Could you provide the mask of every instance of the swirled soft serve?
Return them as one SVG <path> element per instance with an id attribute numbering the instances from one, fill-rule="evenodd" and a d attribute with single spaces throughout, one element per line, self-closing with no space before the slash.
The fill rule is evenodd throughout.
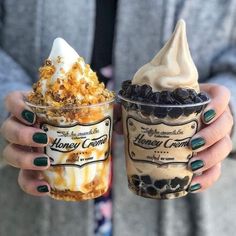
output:
<path id="1" fill-rule="evenodd" d="M 139 84 L 137 85 L 147 84 L 152 87 L 153 92 L 157 91 L 168 90 L 173 90 L 177 88 L 186 88 L 193 89 L 197 92 L 199 92 L 198 77 L 198 73 L 195 65 L 192 59 L 189 49 L 186 33 L 186 26 L 184 20 L 179 20 L 173 33 L 171 37 L 160 51 L 151 61 L 140 68 L 136 73 L 132 81 L 132 84 Z"/>

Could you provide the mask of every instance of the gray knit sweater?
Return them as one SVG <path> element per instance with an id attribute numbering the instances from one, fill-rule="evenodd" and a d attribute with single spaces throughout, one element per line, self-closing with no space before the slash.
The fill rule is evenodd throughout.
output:
<path id="1" fill-rule="evenodd" d="M 204 1 L 182 0 L 119 0 L 114 53 L 116 90 L 118 90 L 122 80 L 130 79 L 138 68 L 152 58 L 161 47 L 170 35 L 178 18 L 186 19 L 188 39 L 193 58 L 198 68 L 201 82 L 210 81 L 221 83 L 228 86 L 232 93 L 231 106 L 236 112 L 236 30 L 235 26 L 236 8 L 236 0 L 212 0 Z M 95 5 L 95 0 L 69 0 L 65 1 L 53 0 L 0 0 L 0 40 L 1 44 L 0 55 L 0 124 L 7 115 L 3 107 L 3 100 L 7 93 L 13 90 L 28 90 L 33 82 L 37 80 L 37 69 L 49 53 L 54 38 L 60 36 L 64 38 L 90 63 L 93 42 Z M 235 234 L 236 204 L 235 200 L 236 192 L 236 161 L 229 159 L 224 162 L 222 177 L 214 187 L 202 194 L 192 195 L 177 200 L 159 201 L 144 199 L 129 192 L 125 175 L 124 158 L 121 152 L 123 148 L 123 137 L 116 137 L 113 153 L 114 161 L 114 236 L 172 236 L 176 235 L 185 236 L 230 236 Z M 23 236 L 27 235 L 60 236 L 68 235 L 91 236 L 93 227 L 92 214 L 92 201 L 77 203 L 69 203 L 52 200 L 48 198 L 37 198 L 24 194 L 17 185 L 17 170 L 10 167 L 0 168 L 0 236 Z"/>

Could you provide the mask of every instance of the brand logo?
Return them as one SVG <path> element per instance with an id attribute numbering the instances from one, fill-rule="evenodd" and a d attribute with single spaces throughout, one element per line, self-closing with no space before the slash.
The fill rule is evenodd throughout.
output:
<path id="1" fill-rule="evenodd" d="M 107 117 L 102 120 L 98 122 L 90 124 L 83 124 L 77 123 L 73 125 L 69 126 L 56 126 L 48 124 L 42 124 L 41 127 L 47 134 L 50 140 L 49 144 L 45 149 L 45 153 L 49 156 L 52 161 L 51 164 L 55 166 L 56 165 L 75 165 L 80 167 L 86 164 L 99 161 L 103 161 L 108 158 L 110 153 L 111 131 L 111 117 Z"/>
<path id="2" fill-rule="evenodd" d="M 190 138 L 178 139 L 172 139 L 170 138 L 164 141 L 163 140 L 153 139 L 155 140 L 145 137 L 145 134 L 138 134 L 138 136 L 134 138 L 134 145 L 138 146 L 145 149 L 152 149 L 160 147 L 168 148 L 181 147 L 187 147 L 189 143 Z"/>
<path id="3" fill-rule="evenodd" d="M 192 151 L 189 147 L 189 142 L 192 136 L 197 132 L 198 126 L 198 120 L 191 120 L 187 122 L 183 123 L 166 123 L 162 122 L 156 123 L 147 123 L 140 121 L 133 117 L 129 116 L 126 121 L 126 125 L 128 148 L 128 155 L 133 161 L 144 162 L 161 165 L 171 163 L 187 163 L 189 159 L 193 155 Z"/>
<path id="4" fill-rule="evenodd" d="M 138 134 L 138 136 L 134 138 L 134 145 L 147 149 L 151 149 L 156 148 L 162 145 L 163 143 L 163 141 L 156 140 L 152 140 L 145 137 L 145 134 Z"/>
<path id="5" fill-rule="evenodd" d="M 82 142 L 81 143 L 73 142 L 63 142 L 62 138 L 56 138 L 50 146 L 50 149 L 54 151 L 62 152 L 66 153 L 67 152 L 71 152 L 75 150 L 80 146 L 82 146 L 82 148 L 96 147 L 102 145 L 104 145 L 107 141 L 108 135 L 106 134 L 100 137 L 89 139 L 91 138 L 86 139 Z"/>
<path id="6" fill-rule="evenodd" d="M 70 152 L 75 150 L 79 147 L 80 143 L 75 143 L 63 142 L 61 138 L 56 138 L 53 142 L 51 146 L 50 144 L 50 149 L 54 151 L 65 152 Z"/>

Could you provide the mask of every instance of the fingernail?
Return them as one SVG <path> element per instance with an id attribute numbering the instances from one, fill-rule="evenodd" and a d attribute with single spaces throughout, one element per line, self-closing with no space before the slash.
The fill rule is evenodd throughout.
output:
<path id="1" fill-rule="evenodd" d="M 190 163 L 190 164 L 192 171 L 195 171 L 203 167 L 204 166 L 204 162 L 201 160 L 197 160 Z"/>
<path id="2" fill-rule="evenodd" d="M 205 140 L 202 138 L 196 138 L 190 141 L 192 142 L 190 143 L 193 151 L 194 150 L 195 150 L 205 145 Z"/>
<path id="3" fill-rule="evenodd" d="M 35 114 L 32 112 L 28 110 L 23 110 L 21 114 L 22 118 L 24 119 L 28 122 L 33 124 L 35 119 Z"/>
<path id="4" fill-rule="evenodd" d="M 46 157 L 38 157 L 34 159 L 34 165 L 37 166 L 47 166 L 48 164 L 48 158 Z"/>
<path id="5" fill-rule="evenodd" d="M 215 117 L 216 113 L 214 109 L 209 109 L 211 110 L 206 111 L 203 116 L 204 118 L 205 123 L 208 123 L 209 122 Z"/>
<path id="6" fill-rule="evenodd" d="M 189 189 L 189 192 L 193 192 L 198 190 L 202 187 L 201 186 L 198 182 L 197 184 L 191 185 Z"/>
<path id="7" fill-rule="evenodd" d="M 38 192 L 44 193 L 49 192 L 48 187 L 47 185 L 41 185 L 43 186 L 38 186 L 37 189 Z"/>
<path id="8" fill-rule="evenodd" d="M 34 134 L 33 137 L 33 141 L 40 144 L 47 144 L 47 135 L 44 133 L 40 133 L 38 132 Z"/>

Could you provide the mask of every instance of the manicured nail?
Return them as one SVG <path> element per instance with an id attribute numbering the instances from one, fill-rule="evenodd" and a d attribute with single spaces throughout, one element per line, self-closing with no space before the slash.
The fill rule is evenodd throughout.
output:
<path id="1" fill-rule="evenodd" d="M 34 134 L 33 137 L 32 136 L 34 142 L 41 144 L 47 144 L 47 135 L 44 133 L 40 133 L 38 132 Z"/>
<path id="2" fill-rule="evenodd" d="M 215 116 L 216 114 L 215 110 L 211 109 L 207 111 L 206 111 L 203 116 L 204 118 L 205 123 L 209 123 Z"/>
<path id="3" fill-rule="evenodd" d="M 203 167 L 204 166 L 204 162 L 201 160 L 196 160 L 190 163 L 190 164 L 192 171 L 195 171 Z"/>
<path id="4" fill-rule="evenodd" d="M 205 140 L 202 138 L 196 138 L 190 141 L 192 142 L 190 143 L 193 151 L 194 150 L 195 150 L 205 145 Z"/>
<path id="5" fill-rule="evenodd" d="M 37 166 L 47 166 L 48 164 L 48 158 L 46 157 L 38 157 L 34 159 L 34 165 Z"/>
<path id="6" fill-rule="evenodd" d="M 48 187 L 47 185 L 41 185 L 43 186 L 38 186 L 37 188 L 38 192 L 43 193 L 49 192 Z"/>
<path id="7" fill-rule="evenodd" d="M 198 182 L 197 184 L 191 185 L 189 189 L 189 192 L 193 192 L 198 190 L 202 187 L 201 186 Z"/>
<path id="8" fill-rule="evenodd" d="M 23 110 L 21 114 L 22 118 L 24 119 L 28 122 L 33 124 L 35 120 L 35 114 L 32 112 L 28 110 Z"/>

